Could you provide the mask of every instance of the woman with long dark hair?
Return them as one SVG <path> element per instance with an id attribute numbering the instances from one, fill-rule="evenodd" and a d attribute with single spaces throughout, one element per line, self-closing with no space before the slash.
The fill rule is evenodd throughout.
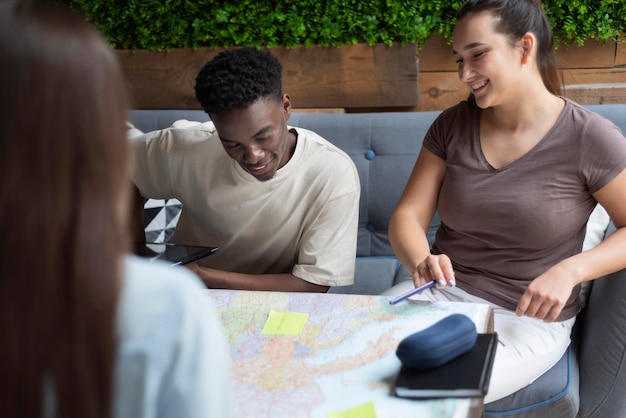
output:
<path id="1" fill-rule="evenodd" d="M 216 314 L 199 281 L 191 272 L 126 256 L 129 246 L 128 228 L 130 149 L 126 139 L 127 104 L 124 81 L 116 58 L 100 34 L 80 16 L 67 10 L 38 2 L 0 2 L 0 327 L 2 334 L 0 346 L 1 416 L 118 417 L 169 416 L 183 417 L 230 416 L 230 404 L 227 349 Z"/>

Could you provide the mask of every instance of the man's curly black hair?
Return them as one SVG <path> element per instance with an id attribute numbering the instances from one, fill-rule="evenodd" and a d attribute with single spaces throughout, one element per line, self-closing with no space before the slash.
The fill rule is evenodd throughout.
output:
<path id="1" fill-rule="evenodd" d="M 282 98 L 282 65 L 275 57 L 268 52 L 263 52 L 252 46 L 223 51 L 202 67 L 196 78 L 195 92 L 197 100 L 208 114 L 214 114 L 238 108 L 246 108 L 261 98 L 275 98 L 279 100 Z"/>

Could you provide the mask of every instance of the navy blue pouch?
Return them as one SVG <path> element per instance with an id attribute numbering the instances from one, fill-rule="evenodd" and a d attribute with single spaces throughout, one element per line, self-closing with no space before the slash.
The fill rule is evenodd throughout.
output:
<path id="1" fill-rule="evenodd" d="M 423 330 L 410 335 L 401 341 L 396 351 L 396 355 L 405 366 L 415 369 L 428 369 L 440 366 L 468 351 L 476 344 L 477 332 L 474 322 L 464 314 L 452 314 Z"/>

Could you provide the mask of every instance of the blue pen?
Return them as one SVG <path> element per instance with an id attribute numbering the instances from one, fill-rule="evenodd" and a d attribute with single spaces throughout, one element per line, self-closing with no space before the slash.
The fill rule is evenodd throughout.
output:
<path id="1" fill-rule="evenodd" d="M 394 305 L 412 296 L 432 287 L 436 285 L 437 282 L 434 280 L 431 281 L 426 283 L 412 290 L 389 301 L 390 305 Z"/>

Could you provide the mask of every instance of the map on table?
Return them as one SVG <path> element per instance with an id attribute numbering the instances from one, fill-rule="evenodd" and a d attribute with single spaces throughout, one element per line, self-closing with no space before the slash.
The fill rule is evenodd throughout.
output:
<path id="1" fill-rule="evenodd" d="M 278 418 L 318 417 L 322 418 L 419 417 L 455 418 L 465 416 L 469 407 L 469 399 L 452 399 L 419 401 L 396 398 L 393 393 L 393 385 L 401 364 L 394 353 L 399 343 L 405 337 L 424 328 L 453 313 L 465 314 L 475 321 L 478 332 L 484 332 L 489 314 L 488 305 L 447 302 L 408 302 L 390 306 L 388 297 L 357 295 L 235 291 L 211 289 L 209 293 L 219 311 L 231 350 L 235 417 Z M 290 321 L 293 317 L 300 321 L 297 335 L 267 333 L 266 323 L 271 316 L 271 321 Z M 294 324 L 280 322 L 271 324 L 271 328 L 285 326 Z"/>

